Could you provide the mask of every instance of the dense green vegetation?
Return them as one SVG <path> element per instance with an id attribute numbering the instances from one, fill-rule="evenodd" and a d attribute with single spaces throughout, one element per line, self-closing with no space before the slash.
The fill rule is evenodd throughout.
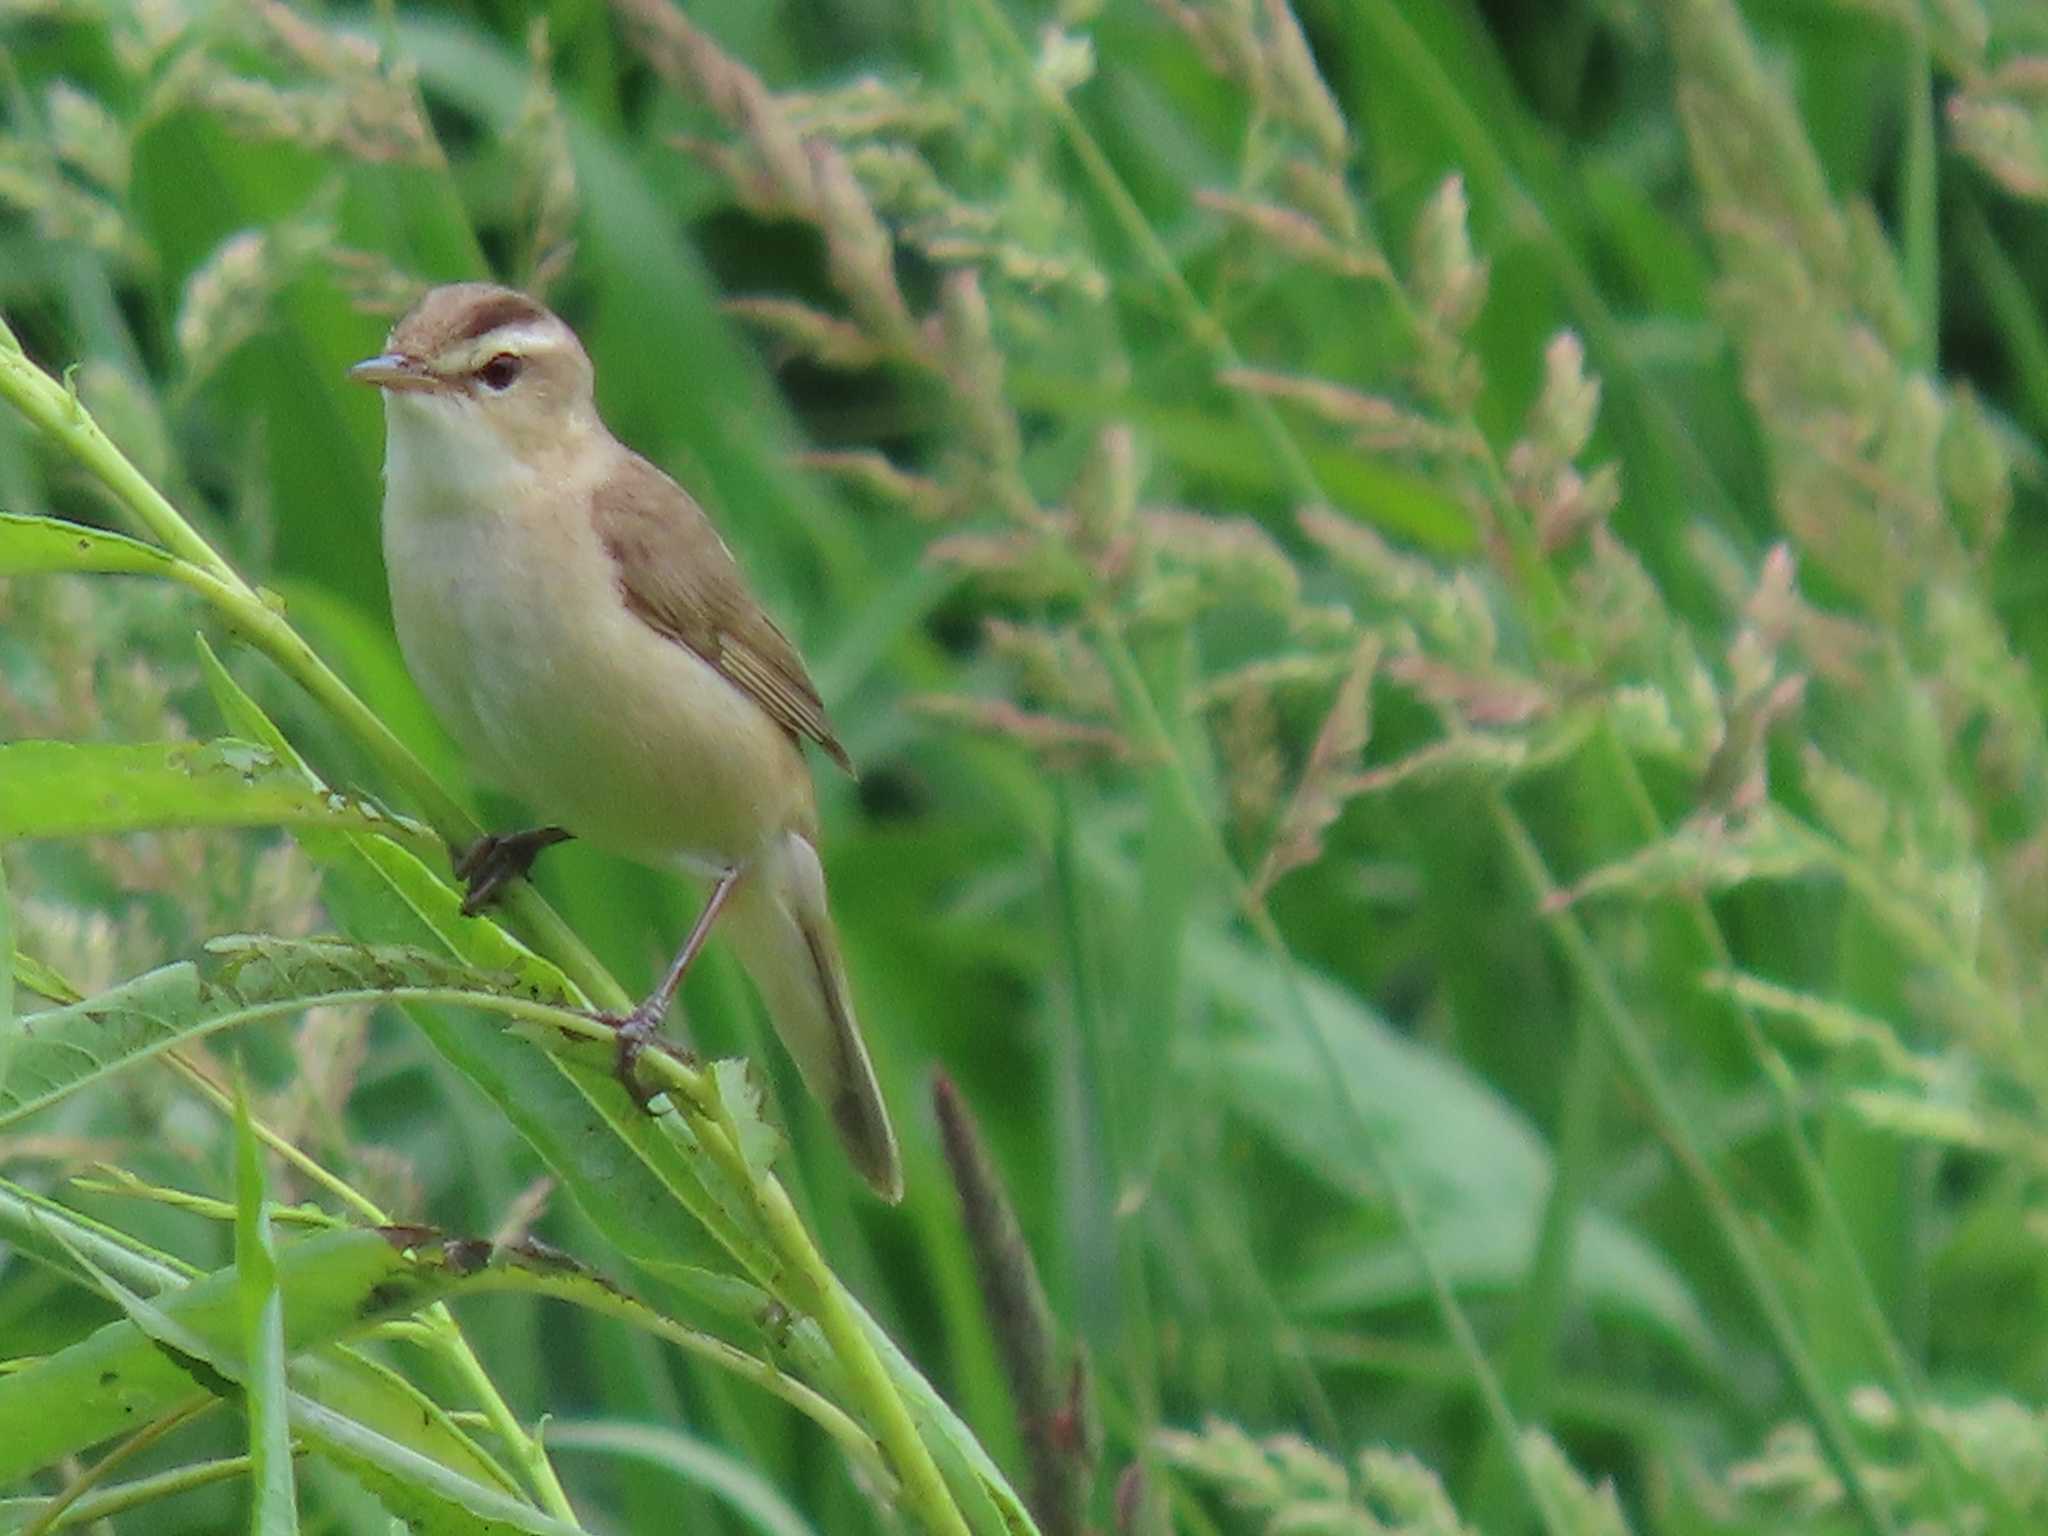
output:
<path id="1" fill-rule="evenodd" d="M 2036 1532 L 2047 1522 L 2048 734 L 2033 673 L 2048 646 L 2042 443 L 2048 440 L 2048 17 L 2031 0 L 1300 0 L 981 0 L 390 5 L 11 0 L 0 26 L 0 954 L 0 1529 L 531 1531 Z M 391 639 L 376 529 L 383 423 L 345 373 L 425 283 L 487 274 L 540 291 L 587 340 L 612 428 L 695 490 L 808 657 L 861 779 L 819 773 L 833 905 L 909 1167 L 900 1209 L 867 1194 L 716 945 L 682 996 L 698 1065 L 658 1060 L 668 1112 L 643 1117 L 609 1076 L 601 1008 L 649 985 L 701 894 L 571 843 L 492 921 L 459 918 L 447 848 L 522 823 L 428 716 Z"/>

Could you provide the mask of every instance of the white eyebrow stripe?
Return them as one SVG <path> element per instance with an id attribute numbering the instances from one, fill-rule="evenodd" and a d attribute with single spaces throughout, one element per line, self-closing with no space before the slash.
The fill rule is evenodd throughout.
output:
<path id="1" fill-rule="evenodd" d="M 474 342 L 480 352 L 487 344 L 493 351 L 510 351 L 528 353 L 542 349 L 558 340 L 558 333 L 554 328 L 543 324 L 529 321 L 506 324 L 485 333 Z"/>

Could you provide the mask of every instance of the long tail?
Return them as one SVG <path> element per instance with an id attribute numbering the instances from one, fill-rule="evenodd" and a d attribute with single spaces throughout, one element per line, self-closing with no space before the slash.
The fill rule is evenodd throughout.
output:
<path id="1" fill-rule="evenodd" d="M 855 1016 L 835 930 L 827 906 L 823 871 L 814 847 L 793 830 L 768 847 L 735 888 L 720 918 L 720 931 L 729 938 L 763 996 L 771 1021 L 812 1093 L 826 1107 L 852 1163 L 879 1195 L 893 1203 L 903 1196 L 903 1175 L 895 1135 Z"/>

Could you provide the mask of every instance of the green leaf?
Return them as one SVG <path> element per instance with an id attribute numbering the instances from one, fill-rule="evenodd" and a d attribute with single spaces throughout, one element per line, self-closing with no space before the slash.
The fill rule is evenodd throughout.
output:
<path id="1" fill-rule="evenodd" d="M 325 1458 L 343 1466 L 371 1490 L 385 1506 L 419 1536 L 582 1536 L 577 1527 L 520 1503 L 501 1492 L 469 1481 L 438 1463 L 306 1397 L 294 1393 L 289 1404 L 293 1428 Z"/>
<path id="2" fill-rule="evenodd" d="M 20 1030 L 15 1011 L 15 985 L 21 958 L 15 948 L 4 860 L 0 860 L 0 953 L 10 957 L 11 964 L 0 969 L 0 1091 L 4 1091 L 15 1047 L 20 1037 Z"/>
<path id="3" fill-rule="evenodd" d="M 445 1409 L 393 1369 L 360 1353 L 352 1346 L 336 1346 L 293 1360 L 289 1378 L 298 1391 L 358 1424 L 451 1470 L 463 1479 L 516 1496 L 521 1492 L 517 1481 L 456 1424 Z"/>
<path id="4" fill-rule="evenodd" d="M 244 1282 L 238 1265 L 144 1298 L 75 1250 L 73 1256 L 128 1315 L 22 1370 L 0 1378 L 0 1483 L 8 1482 L 207 1394 L 245 1397 L 252 1366 L 243 1350 Z M 355 1230 L 324 1234 L 284 1247 L 276 1256 L 273 1280 L 283 1300 L 281 1352 L 294 1356 L 365 1330 L 387 1317 L 411 1314 L 459 1288 L 476 1266 L 451 1246 L 407 1255 L 399 1246 L 409 1234 Z M 466 1476 L 416 1446 L 370 1426 L 301 1391 L 289 1391 L 282 1406 L 292 1430 L 318 1452 L 349 1467 L 393 1510 L 422 1530 L 564 1536 L 575 1528 L 522 1505 L 500 1490 Z M 330 1353 L 310 1373 L 293 1366 L 294 1382 L 327 1389 L 343 1371 L 357 1397 L 376 1377 L 353 1369 L 348 1357 Z"/>
<path id="5" fill-rule="evenodd" d="M 239 1276 L 230 1268 L 162 1291 L 150 1302 L 86 1258 L 82 1249 L 73 1255 L 130 1314 L 18 1372 L 0 1376 L 0 1485 L 13 1483 L 42 1467 L 217 1389 L 222 1379 L 241 1371 Z M 386 1315 L 412 1311 L 448 1289 L 453 1279 L 407 1258 L 378 1232 L 351 1231 L 320 1235 L 286 1247 L 278 1255 L 278 1282 L 294 1303 L 285 1315 L 285 1348 L 294 1352 L 361 1331 Z"/>
<path id="6" fill-rule="evenodd" d="M 750 1171 L 758 1177 L 767 1176 L 782 1145 L 782 1135 L 762 1117 L 762 1094 L 746 1060 L 726 1057 L 713 1063 L 711 1071 L 719 1100 L 732 1124 L 743 1159 Z"/>
<path id="7" fill-rule="evenodd" d="M 238 1072 L 234 1097 L 236 1189 L 235 1262 L 240 1304 L 245 1406 L 249 1432 L 252 1536 L 294 1536 L 299 1526 L 288 1417 L 282 1295 L 277 1282 L 274 1241 L 265 1201 L 266 1188 L 261 1149 L 249 1114 L 245 1086 Z"/>
<path id="8" fill-rule="evenodd" d="M 769 1391 L 819 1423 L 869 1475 L 885 1485 L 890 1475 L 872 1438 L 851 1417 L 777 1365 L 752 1354 L 711 1333 L 679 1323 L 633 1297 L 575 1258 L 531 1239 L 498 1247 L 471 1240 L 447 1240 L 420 1228 L 416 1249 L 436 1249 L 475 1279 L 469 1288 L 499 1289 L 566 1300 L 595 1313 L 623 1321 L 678 1346 L 691 1355 Z"/>
<path id="9" fill-rule="evenodd" d="M 146 574 L 168 576 L 188 568 L 166 551 L 125 536 L 49 517 L 0 514 L 0 576 L 61 572 Z"/>
<path id="10" fill-rule="evenodd" d="M 95 1221 L 5 1179 L 0 1179 L 0 1233 L 16 1251 L 79 1283 L 97 1284 L 93 1269 L 119 1276 L 132 1287 L 156 1291 L 179 1285 L 199 1274 L 196 1269 L 171 1255 L 150 1248 L 131 1235 Z"/>
<path id="11" fill-rule="evenodd" d="M 11 981 L 15 988 L 29 991 L 61 1005 L 82 1000 L 83 994 L 56 970 L 17 949 L 13 954 Z M 0 1071 L 0 1081 L 4 1081 L 4 1071 Z"/>
<path id="12" fill-rule="evenodd" d="M 10 1073 L 0 1085 L 0 1125 L 8 1124 L 128 1065 L 156 1054 L 179 1042 L 234 1023 L 235 1008 L 201 983 L 197 969 L 186 961 L 152 971 L 78 1004 L 37 1014 L 35 1031 L 19 1037 Z"/>
<path id="13" fill-rule="evenodd" d="M 212 742 L 122 745 L 27 741 L 0 746 L 0 838 L 81 836 L 169 827 L 312 826 L 376 833 L 410 842 L 433 841 L 425 830 L 352 797 L 320 791 L 262 746 L 225 737 Z"/>
<path id="14" fill-rule="evenodd" d="M 327 938 L 292 939 L 260 934 L 233 934 L 210 940 L 205 948 L 214 963 L 212 979 L 248 1004 L 297 998 L 310 1003 L 336 993 L 386 992 L 409 988 L 465 990 L 485 995 L 504 994 L 568 1006 L 566 994 L 548 991 L 515 972 L 493 971 L 409 946 L 363 944 L 351 940 Z"/>
<path id="15" fill-rule="evenodd" d="M 749 1525 L 766 1536 L 814 1536 L 814 1528 L 756 1471 L 706 1441 L 669 1427 L 606 1421 L 556 1421 L 548 1427 L 548 1443 L 552 1450 L 575 1449 L 644 1461 L 673 1473 L 680 1481 L 707 1489 L 727 1504 Z"/>
<path id="16" fill-rule="evenodd" d="M 928 1382 L 866 1310 L 849 1298 L 856 1317 L 873 1342 L 891 1381 L 908 1406 L 922 1438 L 932 1454 L 971 1528 L 980 1536 L 1011 1536 L 1038 1531 L 1030 1513 L 968 1426 Z"/>
<path id="17" fill-rule="evenodd" d="M 1402 1038 L 1348 992 L 1306 973 L 1300 987 L 1337 1048 L 1355 1103 L 1365 1105 L 1394 1170 L 1418 1196 L 1424 1237 L 1453 1285 L 1467 1290 L 1512 1286 L 1526 1271 L 1552 1169 L 1549 1151 L 1522 1117 L 1455 1063 Z M 1322 1061 L 1298 1031 L 1258 1026 L 1286 1014 L 1286 982 L 1267 956 L 1221 939 L 1192 948 L 1192 967 L 1212 994 L 1251 1027 L 1231 1032 L 1207 1056 L 1219 1095 L 1279 1146 L 1340 1189 L 1354 1195 L 1374 1185 L 1370 1154 L 1349 1116 L 1341 1113 Z M 1654 1327 L 1696 1360 L 1715 1359 L 1712 1331 L 1689 1288 L 1656 1252 L 1612 1216 L 1591 1211 L 1580 1230 L 1573 1279 L 1582 1299 Z M 1422 1292 L 1420 1268 L 1403 1244 L 1356 1247 L 1320 1268 L 1296 1296 L 1297 1304 L 1320 1311 L 1410 1300 Z"/>

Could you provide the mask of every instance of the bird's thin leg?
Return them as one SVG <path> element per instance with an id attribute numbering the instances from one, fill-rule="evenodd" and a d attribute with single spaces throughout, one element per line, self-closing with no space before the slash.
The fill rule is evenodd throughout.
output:
<path id="1" fill-rule="evenodd" d="M 465 882 L 466 891 L 461 910 L 464 916 L 474 916 L 497 900 L 512 880 L 526 877 L 541 850 L 570 838 L 574 835 L 557 825 L 508 834 L 483 836 L 462 852 L 454 864 L 455 875 Z"/>
<path id="2" fill-rule="evenodd" d="M 660 1031 L 680 984 L 709 934 L 717 916 L 740 878 L 741 870 L 729 868 L 718 877 L 697 920 L 654 991 L 628 1015 L 610 1019 L 616 1031 L 616 1075 L 643 1111 L 654 1095 L 638 1080 L 637 1060 L 648 1047 L 661 1042 Z"/>

